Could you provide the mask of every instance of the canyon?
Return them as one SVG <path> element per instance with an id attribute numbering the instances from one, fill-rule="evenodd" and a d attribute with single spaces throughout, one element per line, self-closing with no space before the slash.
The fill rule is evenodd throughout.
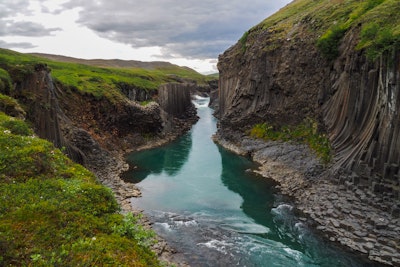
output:
<path id="1" fill-rule="evenodd" d="M 131 204 L 131 198 L 141 194 L 135 185 L 121 180 L 121 174 L 129 168 L 124 157 L 128 153 L 166 144 L 189 130 L 197 120 L 196 111 L 190 99 L 192 94 L 210 95 L 215 114 L 219 121 L 214 141 L 238 154 L 249 157 L 260 164 L 256 172 L 277 182 L 280 192 L 291 197 L 303 219 L 334 244 L 343 246 L 380 264 L 400 267 L 400 125 L 399 121 L 400 99 L 400 59 L 399 40 L 395 40 L 372 58 L 368 56 L 369 50 L 361 45 L 366 31 L 363 25 L 368 25 L 368 16 L 363 21 L 363 15 L 351 13 L 353 1 L 347 1 L 343 7 L 350 10 L 341 11 L 343 1 L 331 1 L 325 6 L 318 6 L 320 1 L 295 1 L 272 17 L 250 29 L 238 42 L 219 56 L 219 80 L 201 84 L 187 78 L 170 75 L 167 82 L 158 85 L 155 91 L 121 81 L 116 83 L 118 98 L 99 97 L 93 93 L 84 92 L 53 77 L 50 67 L 43 63 L 36 63 L 30 71 L 2 65 L 10 74 L 12 86 L 2 88 L 2 92 L 18 100 L 22 107 L 1 107 L 10 116 L 24 118 L 30 122 L 37 135 L 52 142 L 72 159 L 92 171 L 102 183 L 112 189 L 124 213 L 130 212 L 139 213 Z M 248 135 L 256 124 L 269 123 L 273 128 L 294 127 L 309 119 L 317 124 L 317 132 L 329 138 L 332 158 L 329 162 L 322 162 L 307 145 L 293 142 L 259 140 Z M 331 54 L 326 55 L 318 43 L 328 32 L 335 32 L 335 25 L 342 26 Z M 398 3 L 388 0 L 364 10 L 366 14 L 384 9 L 396 14 Z M 155 249 L 161 258 L 168 259 L 173 250 L 161 240 Z M 320 15 L 333 12 L 332 17 Z M 316 14 L 314 8 L 320 8 Z"/>

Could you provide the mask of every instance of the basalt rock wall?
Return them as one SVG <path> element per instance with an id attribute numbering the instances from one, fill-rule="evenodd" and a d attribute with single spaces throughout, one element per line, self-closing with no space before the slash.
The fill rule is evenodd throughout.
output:
<path id="1" fill-rule="evenodd" d="M 142 135 L 149 134 L 156 134 L 162 131 L 162 121 L 159 107 L 155 102 L 144 107 L 128 99 L 113 103 L 106 99 L 98 99 L 88 94 L 83 94 L 72 88 L 64 88 L 62 84 L 53 81 L 50 70 L 43 64 L 37 64 L 32 71 L 14 83 L 14 88 L 10 95 L 18 100 L 26 109 L 26 118 L 33 124 L 35 132 L 38 136 L 53 142 L 56 147 L 65 148 L 68 155 L 75 161 L 85 165 L 89 154 L 98 152 L 102 149 L 110 150 L 123 148 L 124 142 L 128 146 L 134 146 L 138 142 L 144 141 Z"/>
<path id="2" fill-rule="evenodd" d="M 160 86 L 158 90 L 158 101 L 161 108 L 169 114 L 175 117 L 179 118 L 183 118 L 187 116 L 188 111 L 193 109 L 193 105 L 191 101 L 191 86 L 188 84 L 173 83 L 169 83 Z"/>
<path id="3" fill-rule="evenodd" d="M 400 52 L 396 49 L 384 53 L 374 61 L 368 60 L 363 51 L 355 48 L 359 39 L 360 28 L 356 27 L 348 30 L 339 45 L 339 56 L 333 60 L 326 59 L 316 47 L 316 36 L 310 34 L 308 22 L 299 22 L 282 38 L 271 41 L 274 36 L 268 29 L 249 34 L 246 43 L 239 42 L 220 56 L 218 66 L 220 72 L 219 87 L 219 106 L 220 125 L 219 132 L 228 136 L 229 131 L 250 129 L 255 123 L 266 122 L 276 126 L 295 125 L 309 117 L 319 122 L 319 131 L 327 133 L 332 144 L 334 159 L 330 166 L 333 175 L 337 175 L 339 181 L 351 187 L 355 187 L 380 193 L 391 199 L 399 199 L 400 167 L 400 121 L 399 116 Z"/>
<path id="4" fill-rule="evenodd" d="M 257 123 L 268 120 L 272 124 L 297 124 L 307 117 L 319 117 L 319 95 L 322 88 L 326 87 L 330 77 L 324 61 L 318 54 L 313 42 L 308 38 L 300 35 L 289 41 L 281 40 L 279 49 L 267 50 L 265 49 L 272 34 L 266 31 L 254 36 L 249 34 L 249 41 L 253 44 L 244 51 L 243 45 L 239 42 L 220 56 L 218 66 L 220 72 L 219 87 L 219 114 L 222 127 L 245 129 Z M 301 24 L 297 30 L 301 31 Z"/>
<path id="5" fill-rule="evenodd" d="M 352 53 L 351 48 L 355 46 L 350 37 L 342 45 L 344 53 L 336 60 L 332 74 L 328 95 L 322 110 L 327 128 L 335 153 L 335 163 L 333 168 L 339 170 L 345 170 L 346 174 L 341 176 L 341 181 L 363 188 L 369 188 L 376 192 L 384 194 L 399 199 L 399 190 L 400 174 L 399 170 L 400 154 L 400 119 L 399 115 L 400 107 L 400 96 L 399 92 L 400 80 L 400 51 L 392 51 L 381 56 L 374 62 L 367 61 L 361 53 Z"/>

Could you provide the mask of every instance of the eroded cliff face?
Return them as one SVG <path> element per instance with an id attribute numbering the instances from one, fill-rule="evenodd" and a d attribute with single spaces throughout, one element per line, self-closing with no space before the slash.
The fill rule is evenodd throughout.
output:
<path id="1" fill-rule="evenodd" d="M 87 94 L 82 94 L 72 89 L 67 89 L 52 80 L 50 71 L 45 64 L 37 64 L 32 72 L 24 76 L 20 81 L 15 83 L 12 96 L 26 107 L 27 119 L 33 123 L 35 133 L 40 137 L 53 142 L 56 147 L 65 148 L 68 155 L 77 162 L 86 164 L 88 155 L 94 150 L 104 149 L 109 150 L 118 149 L 125 139 L 129 141 L 136 138 L 137 142 L 143 141 L 140 136 L 148 133 L 156 134 L 162 131 L 162 122 L 158 105 L 150 105 L 146 107 L 142 107 L 138 104 L 128 100 L 123 100 L 117 103 L 112 103 L 106 99 L 99 99 Z M 133 142 L 132 147 L 137 143 Z"/>
<path id="2" fill-rule="evenodd" d="M 311 40 L 302 31 L 304 26 L 298 25 L 296 37 L 292 38 L 288 36 L 287 40 L 281 40 L 277 49 L 267 49 L 269 45 L 268 40 L 273 37 L 272 33 L 265 31 L 256 35 L 249 35 L 248 42 L 253 44 L 246 48 L 239 42 L 220 56 L 218 66 L 220 72 L 219 97 L 221 127 L 245 128 L 266 120 L 273 124 L 296 124 L 308 117 L 319 117 L 318 107 L 322 104 L 318 101 L 321 88 L 324 88 L 329 78 L 324 60 L 319 55 Z"/>
<path id="3" fill-rule="evenodd" d="M 326 131 L 333 146 L 334 159 L 330 168 L 342 183 L 364 189 L 380 193 L 392 199 L 398 199 L 400 189 L 399 154 L 400 150 L 399 121 L 399 93 L 400 62 L 399 51 L 386 52 L 374 62 L 367 60 L 363 50 L 355 50 L 359 37 L 360 27 L 348 31 L 340 43 L 339 56 L 334 60 L 328 60 L 322 56 L 316 46 L 317 36 L 310 31 L 311 26 L 308 21 L 302 21 L 293 26 L 283 38 L 272 40 L 275 34 L 267 29 L 250 32 L 246 43 L 239 42 L 220 56 L 218 67 L 220 71 L 219 90 L 219 99 L 220 133 L 227 133 L 231 130 L 245 130 L 260 122 L 267 122 L 275 126 L 296 125 L 308 117 L 318 121 L 322 132 Z"/>
<path id="4" fill-rule="evenodd" d="M 65 88 L 61 83 L 53 81 L 50 71 L 45 64 L 36 64 L 32 70 L 25 73 L 15 73 L 11 75 L 20 78 L 14 80 L 14 90 L 9 93 L 25 107 L 27 120 L 33 123 L 35 133 L 40 137 L 53 142 L 56 147 L 63 148 L 72 159 L 86 166 L 93 163 L 95 154 L 108 153 L 107 151 L 128 151 L 146 143 L 149 136 L 161 138 L 166 135 L 178 135 L 189 129 L 193 122 L 197 121 L 196 112 L 190 98 L 190 86 L 179 84 L 167 84 L 160 87 L 160 93 L 157 98 L 161 105 L 154 101 L 142 106 L 137 102 L 151 99 L 157 93 L 144 93 L 139 89 L 126 85 L 119 87 L 126 98 L 118 101 L 112 101 L 106 98 L 99 99 L 89 94 L 83 94 L 73 88 Z"/>

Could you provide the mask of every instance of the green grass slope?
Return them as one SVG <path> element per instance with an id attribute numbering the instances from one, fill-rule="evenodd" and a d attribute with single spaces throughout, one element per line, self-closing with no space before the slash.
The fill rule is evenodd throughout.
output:
<path id="1" fill-rule="evenodd" d="M 271 33 L 269 48 L 265 49 L 272 49 L 276 48 L 275 41 L 285 39 L 288 35 L 292 36 L 296 35 L 295 26 L 301 24 L 308 24 L 308 38 L 314 38 L 318 47 L 325 56 L 329 59 L 333 59 L 338 56 L 338 47 L 343 36 L 350 30 L 360 27 L 360 36 L 357 49 L 364 49 L 369 59 L 373 60 L 386 51 L 391 51 L 395 46 L 398 50 L 400 46 L 400 5 L 399 0 L 300 0 L 296 0 L 254 27 L 244 34 L 241 40 L 244 50 L 248 45 L 249 35 L 254 34 L 266 30 Z"/>
<path id="2" fill-rule="evenodd" d="M 0 112 L 0 266 L 160 266 L 156 256 L 148 249 L 153 240 L 153 234 L 143 229 L 132 215 L 124 216 L 118 213 L 119 207 L 110 190 L 97 182 L 94 175 L 80 165 L 74 163 L 49 142 L 35 137 L 29 126 L 23 121 Z"/>
<path id="3" fill-rule="evenodd" d="M 33 66 L 38 63 L 43 63 L 48 65 L 51 69 L 53 79 L 61 83 L 66 87 L 72 87 L 83 93 L 89 93 L 100 99 L 100 98 L 105 97 L 111 100 L 116 101 L 120 100 L 123 96 L 118 88 L 118 84 L 124 83 L 134 87 L 149 90 L 156 90 L 162 83 L 173 82 L 180 79 L 188 79 L 193 80 L 200 84 L 205 83 L 209 78 L 188 68 L 171 65 L 153 69 L 135 68 L 122 68 L 100 67 L 70 62 L 61 62 L 55 61 L 42 57 L 24 54 L 4 49 L 0 49 L 0 68 L 7 70 L 15 81 L 18 82 L 18 77 L 21 77 L 28 72 L 33 70 Z"/>

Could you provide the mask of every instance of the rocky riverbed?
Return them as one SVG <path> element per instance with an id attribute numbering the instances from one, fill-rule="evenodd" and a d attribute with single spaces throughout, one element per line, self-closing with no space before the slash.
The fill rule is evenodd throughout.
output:
<path id="1" fill-rule="evenodd" d="M 299 212 L 303 214 L 306 219 L 331 242 L 335 242 L 367 257 L 371 260 L 390 266 L 400 266 L 400 221 L 399 214 L 393 212 L 392 206 L 398 204 L 383 198 L 369 191 L 364 191 L 355 188 L 350 184 L 340 184 L 336 176 L 328 171 L 311 152 L 306 145 L 272 141 L 268 142 L 253 139 L 238 133 L 224 133 L 224 137 L 218 134 L 214 136 L 214 141 L 226 148 L 238 154 L 248 156 L 261 165 L 256 172 L 265 177 L 279 182 L 278 186 L 282 193 L 292 197 Z"/>

